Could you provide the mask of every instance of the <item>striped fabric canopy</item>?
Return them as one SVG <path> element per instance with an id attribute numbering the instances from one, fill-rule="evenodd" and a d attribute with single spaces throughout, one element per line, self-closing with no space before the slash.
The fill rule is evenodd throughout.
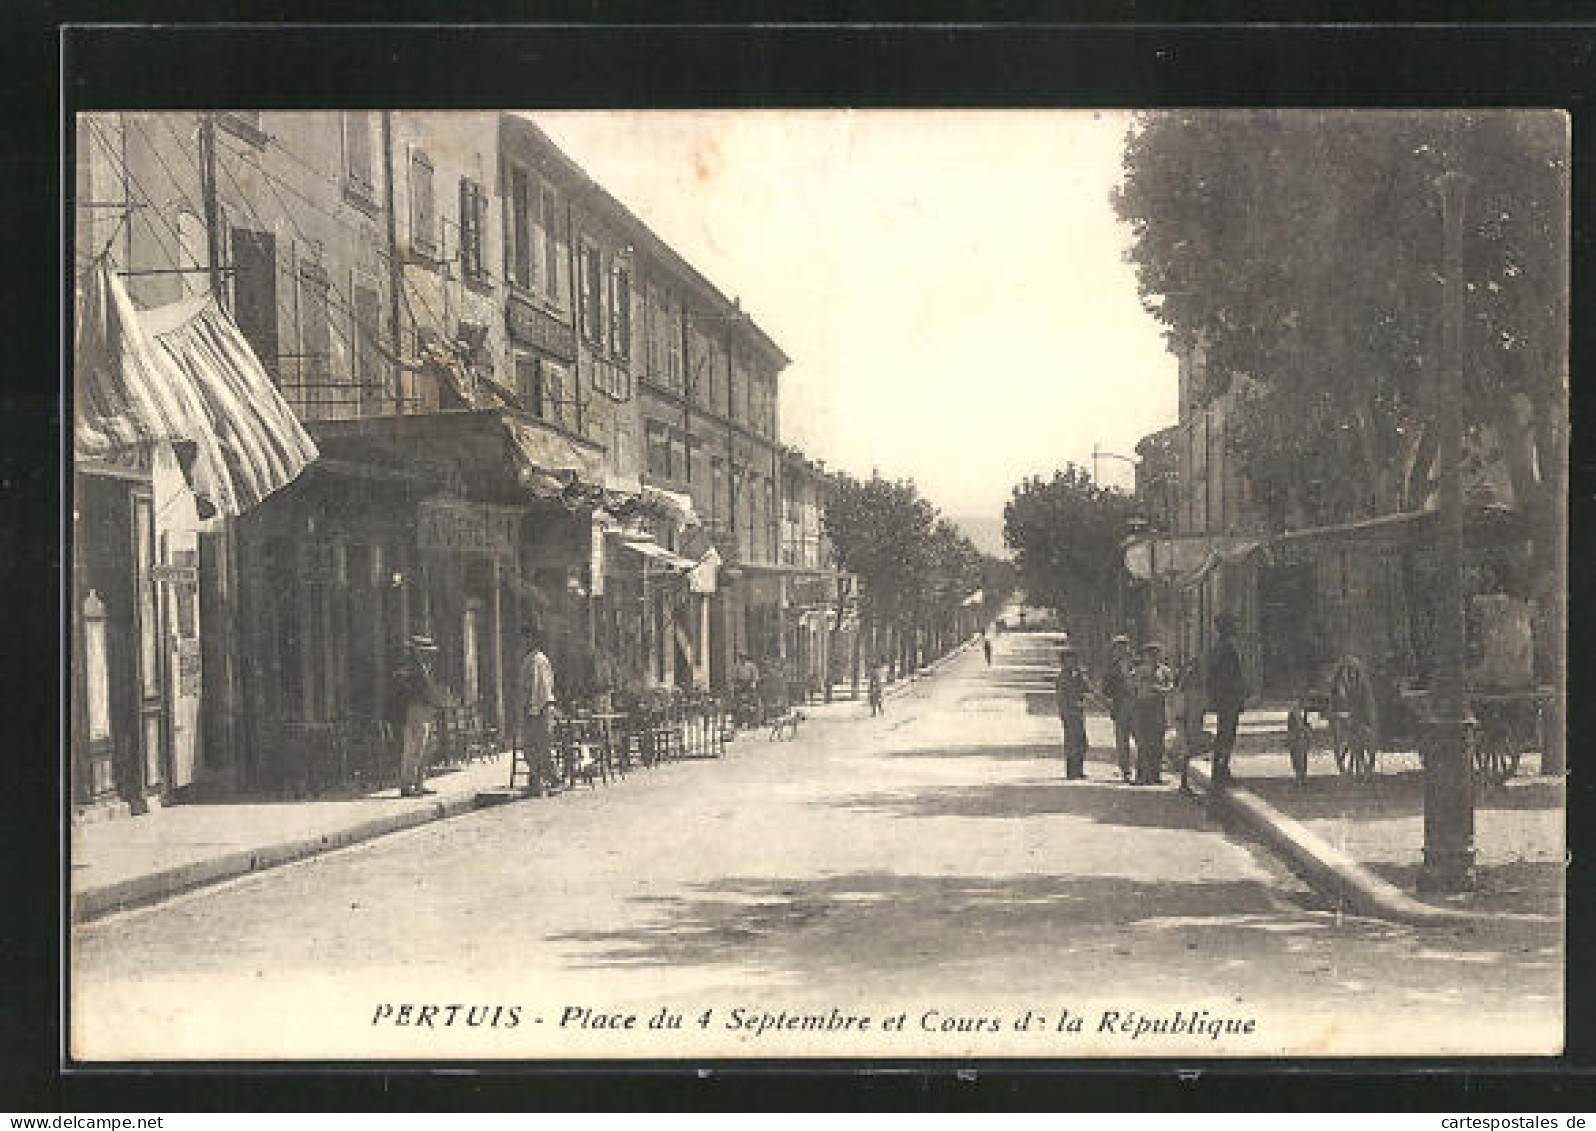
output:
<path id="1" fill-rule="evenodd" d="M 99 459 L 127 447 L 158 442 L 191 443 L 195 451 L 190 480 L 195 490 L 224 514 L 235 515 L 258 504 L 267 495 L 292 481 L 318 453 L 315 445 L 280 395 L 236 325 L 208 294 L 146 311 L 138 310 L 106 260 L 100 260 L 86 280 L 75 351 L 76 408 L 74 451 L 78 459 Z"/>

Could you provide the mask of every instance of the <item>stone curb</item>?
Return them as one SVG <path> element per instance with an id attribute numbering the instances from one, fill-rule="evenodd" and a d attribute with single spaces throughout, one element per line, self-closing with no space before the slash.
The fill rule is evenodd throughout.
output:
<path id="1" fill-rule="evenodd" d="M 188 891 L 301 860 L 382 836 L 470 812 L 478 808 L 476 794 L 468 794 L 372 819 L 328 833 L 232 852 L 75 893 L 72 898 L 72 921 L 78 925 L 119 911 L 158 902 Z"/>
<path id="2" fill-rule="evenodd" d="M 1208 770 L 1194 761 L 1189 768 L 1189 779 L 1215 807 L 1234 817 L 1334 906 L 1354 915 L 1384 919 L 1415 926 L 1476 925 L 1505 918 L 1424 904 L 1378 876 L 1302 824 L 1273 807 L 1250 790 L 1234 784 L 1215 794 Z"/>

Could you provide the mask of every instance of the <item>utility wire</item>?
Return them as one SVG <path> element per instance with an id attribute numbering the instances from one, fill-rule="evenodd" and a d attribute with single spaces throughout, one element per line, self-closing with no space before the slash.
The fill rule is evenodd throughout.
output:
<path id="1" fill-rule="evenodd" d="M 152 212 L 156 220 L 169 231 L 177 242 L 178 250 L 174 251 L 162 236 L 154 221 L 149 221 L 151 235 L 171 257 L 173 263 L 181 261 L 181 236 L 160 211 L 154 207 L 154 199 L 105 137 L 91 117 L 86 122 L 109 159 L 119 169 L 129 196 L 134 189 L 145 202 L 147 212 Z M 128 270 L 134 269 L 130 262 Z"/>

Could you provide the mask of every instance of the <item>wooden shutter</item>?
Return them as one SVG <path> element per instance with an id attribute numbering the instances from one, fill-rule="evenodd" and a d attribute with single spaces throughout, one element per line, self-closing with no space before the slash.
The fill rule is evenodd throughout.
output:
<path id="1" fill-rule="evenodd" d="M 413 150 L 411 158 L 410 192 L 411 242 L 413 250 L 435 255 L 437 248 L 437 228 L 433 189 L 433 167 L 427 155 L 422 150 Z"/>
<path id="2" fill-rule="evenodd" d="M 369 201 L 374 199 L 372 150 L 369 118 L 365 112 L 346 112 L 342 114 L 345 156 L 345 171 L 347 187 L 355 194 Z"/>
<path id="3" fill-rule="evenodd" d="M 274 233 L 233 228 L 231 232 L 235 320 L 262 365 L 275 381 L 280 383 L 278 329 L 276 241 Z"/>
<path id="4" fill-rule="evenodd" d="M 560 301 L 559 269 L 558 208 L 557 198 L 551 189 L 544 185 L 541 191 L 541 208 L 543 220 L 544 258 L 544 287 L 547 297 L 556 303 Z"/>

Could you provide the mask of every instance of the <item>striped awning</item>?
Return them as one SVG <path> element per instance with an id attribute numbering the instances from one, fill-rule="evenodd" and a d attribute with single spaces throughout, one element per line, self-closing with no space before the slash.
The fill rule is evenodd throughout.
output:
<path id="1" fill-rule="evenodd" d="M 209 294 L 148 310 L 138 310 L 106 260 L 89 272 L 80 314 L 75 355 L 76 405 L 74 453 L 82 461 L 103 458 L 129 448 L 163 441 L 194 449 L 189 476 L 195 491 L 223 514 L 238 515 L 293 480 L 318 453 L 315 445 L 281 396 L 236 325 Z"/>

